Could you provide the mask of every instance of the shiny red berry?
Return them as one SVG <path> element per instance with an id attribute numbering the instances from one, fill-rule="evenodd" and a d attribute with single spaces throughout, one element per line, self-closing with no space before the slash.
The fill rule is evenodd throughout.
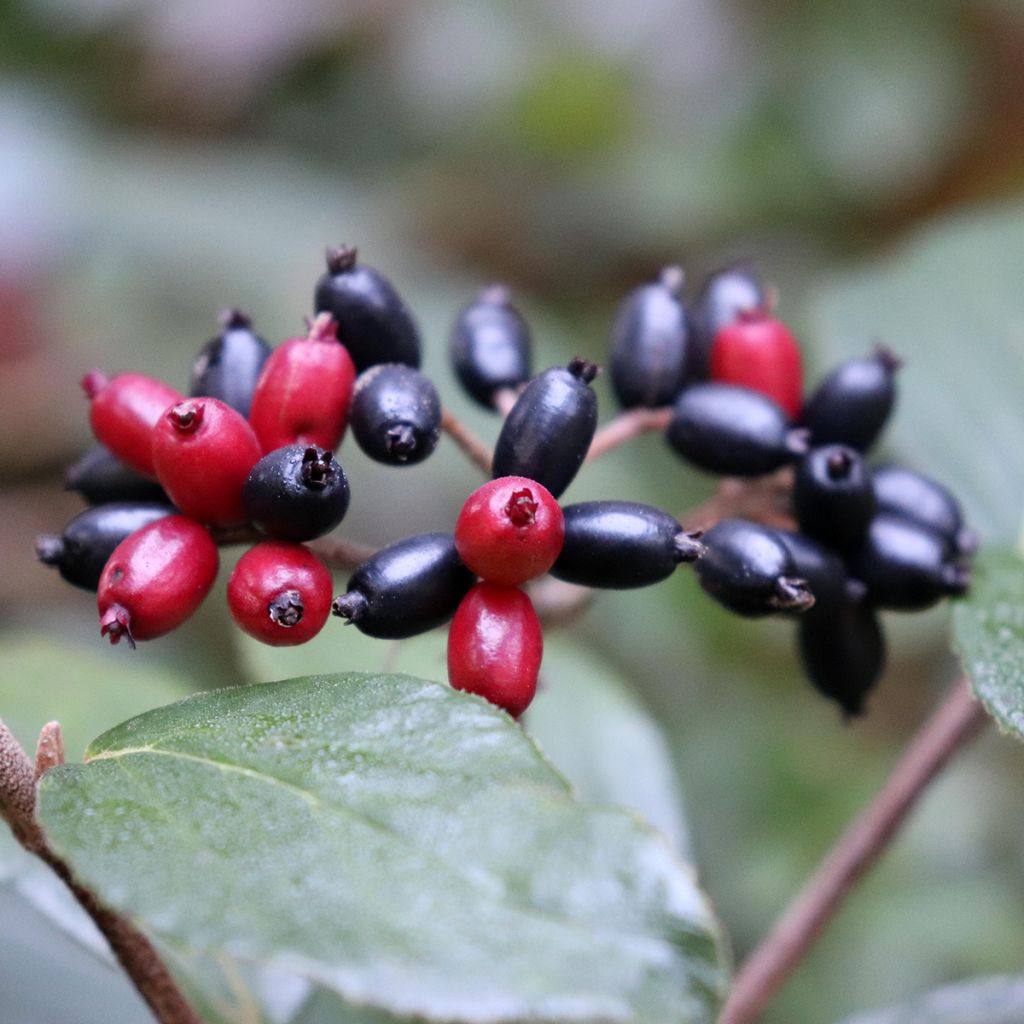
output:
<path id="1" fill-rule="evenodd" d="M 771 398 L 794 420 L 801 411 L 803 386 L 802 363 L 799 345 L 786 325 L 761 310 L 742 313 L 732 322 L 722 327 L 715 336 L 711 352 L 711 380 L 748 388 Z"/>
<path id="2" fill-rule="evenodd" d="M 134 469 L 151 477 L 155 475 L 152 457 L 152 439 L 155 426 L 163 412 L 172 404 L 182 401 L 185 396 L 161 380 L 138 374 L 126 373 L 109 378 L 100 371 L 94 370 L 84 376 L 81 385 L 90 401 L 90 422 L 96 438 L 119 459 Z"/>
<path id="3" fill-rule="evenodd" d="M 251 426 L 239 412 L 215 398 L 194 398 L 181 401 L 165 411 L 156 425 L 153 437 L 153 461 L 158 479 L 172 501 L 183 513 L 204 523 L 226 525 L 245 521 L 247 517 L 243 502 L 243 488 L 248 475 L 262 455 L 259 442 Z"/>
<path id="4" fill-rule="evenodd" d="M 264 365 L 253 395 L 249 417 L 264 452 L 297 443 L 333 450 L 339 445 L 347 425 L 356 373 L 351 357 L 336 335 L 336 324 L 329 314 L 319 314 L 312 323 L 307 337 L 290 339 L 273 351 Z"/>
<path id="5" fill-rule="evenodd" d="M 518 718 L 534 698 L 543 649 L 543 641 L 540 623 L 528 595 L 516 588 L 483 582 L 474 586 L 460 604 L 449 631 L 447 660 L 450 683 L 456 689 L 478 694 Z"/>
<path id="6" fill-rule="evenodd" d="M 463 563 L 475 574 L 490 582 L 514 586 L 542 575 L 550 569 L 561 551 L 564 537 L 564 517 L 558 503 L 547 489 L 535 481 L 519 476 L 506 476 L 487 482 L 471 494 L 460 512 L 454 531 L 456 548 Z"/>
<path id="7" fill-rule="evenodd" d="M 209 591 L 216 577 L 219 561 L 217 548 L 204 526 L 182 515 L 173 515 L 155 521 L 131 534 L 115 548 L 105 566 L 99 582 L 97 597 L 102 635 L 115 644 L 124 636 L 133 647 L 135 640 L 149 640 L 172 631 L 195 612 Z"/>
<path id="8" fill-rule="evenodd" d="M 276 646 L 292 646 L 307 642 L 320 632 L 330 612 L 332 597 L 332 579 L 329 571 L 311 550 L 298 543 L 271 540 L 255 545 L 240 558 L 230 578 L 227 592 L 230 611 L 240 628 L 262 642 Z"/>

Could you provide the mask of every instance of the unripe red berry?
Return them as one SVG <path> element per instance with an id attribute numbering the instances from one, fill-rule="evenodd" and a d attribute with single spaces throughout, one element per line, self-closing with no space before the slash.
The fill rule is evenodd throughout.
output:
<path id="1" fill-rule="evenodd" d="M 160 380 L 139 374 L 125 373 L 109 378 L 100 371 L 94 370 L 84 376 L 81 385 L 90 401 L 90 421 L 95 437 L 123 462 L 140 472 L 152 477 L 155 473 L 152 458 L 152 437 L 155 426 L 163 412 L 171 405 L 181 401 L 184 396 L 177 390 Z"/>
<path id="2" fill-rule="evenodd" d="M 453 688 L 477 694 L 503 708 L 514 717 L 521 715 L 534 698 L 543 649 L 543 641 L 540 623 L 528 595 L 516 588 L 483 582 L 474 586 L 460 604 L 449 631 L 447 655 L 449 678 Z"/>
<path id="3" fill-rule="evenodd" d="M 347 425 L 356 372 L 350 354 L 337 338 L 335 321 L 327 314 L 320 314 L 313 320 L 307 337 L 290 339 L 273 351 L 264 365 L 253 395 L 249 419 L 265 453 L 296 442 L 333 450 L 339 445 Z"/>
<path id="4" fill-rule="evenodd" d="M 102 635 L 115 644 L 124 636 L 133 647 L 135 640 L 148 640 L 170 632 L 192 615 L 203 601 L 216 577 L 219 561 L 217 548 L 205 527 L 181 514 L 159 519 L 134 532 L 115 548 L 105 566 L 99 582 L 97 597 Z"/>
<path id="5" fill-rule="evenodd" d="M 240 413 L 216 398 L 193 398 L 184 400 L 168 408 L 157 423 L 153 436 L 153 461 L 157 476 L 171 500 L 183 513 L 204 523 L 223 525 L 242 522 L 247 518 L 242 498 L 245 481 L 262 454 L 258 440 L 252 428 Z"/>
<path id="6" fill-rule="evenodd" d="M 487 482 L 471 494 L 460 512 L 454 531 L 455 543 L 460 558 L 472 572 L 490 582 L 514 586 L 542 575 L 550 569 L 561 551 L 564 537 L 564 517 L 558 503 L 547 489 L 535 481 L 520 476 L 506 476 Z"/>
<path id="7" fill-rule="evenodd" d="M 711 352 L 711 380 L 748 388 L 772 398 L 792 419 L 798 418 L 802 405 L 803 380 L 801 355 L 798 343 L 786 325 L 763 311 L 744 312 L 735 320 L 720 329 L 715 337 Z"/>
<path id="8" fill-rule="evenodd" d="M 230 578 L 227 593 L 231 614 L 241 629 L 262 642 L 276 646 L 292 646 L 307 642 L 320 632 L 330 612 L 332 596 L 332 579 L 329 571 L 311 550 L 298 543 L 269 540 L 256 545 L 240 558 Z"/>

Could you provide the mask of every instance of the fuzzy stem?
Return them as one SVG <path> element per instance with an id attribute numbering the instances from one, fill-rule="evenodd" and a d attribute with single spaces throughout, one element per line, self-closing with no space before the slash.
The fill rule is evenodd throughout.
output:
<path id="1" fill-rule="evenodd" d="M 967 679 L 960 679 L 937 710 L 928 718 L 908 745 L 879 793 L 860 816 L 851 823 L 814 874 L 788 906 L 761 944 L 755 949 L 740 970 L 717 1024 L 748 1024 L 758 1019 L 768 1002 L 796 968 L 858 880 L 884 852 L 925 791 L 955 753 L 979 732 L 988 719 L 983 708 L 973 697 Z"/>

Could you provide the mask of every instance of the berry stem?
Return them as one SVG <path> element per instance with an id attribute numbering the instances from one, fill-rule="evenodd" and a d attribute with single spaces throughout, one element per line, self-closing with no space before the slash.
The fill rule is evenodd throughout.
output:
<path id="1" fill-rule="evenodd" d="M 672 415 L 671 408 L 650 409 L 646 408 L 636 408 L 622 412 L 599 429 L 595 434 L 586 456 L 587 462 L 600 457 L 629 441 L 645 433 L 666 430 Z"/>
<path id="2" fill-rule="evenodd" d="M 494 392 L 492 396 L 492 403 L 499 414 L 503 418 L 507 416 L 518 399 L 519 394 L 519 390 L 514 388 L 501 388 Z"/>
<path id="3" fill-rule="evenodd" d="M 973 697 L 968 681 L 961 677 L 939 708 L 928 718 L 906 748 L 880 792 L 856 820 L 851 823 L 819 867 L 776 922 L 770 932 L 741 967 L 717 1024 L 748 1024 L 758 1019 L 769 1001 L 796 968 L 857 881 L 864 875 L 888 846 L 928 786 L 956 753 L 968 743 L 988 720 L 983 708 Z"/>
<path id="4" fill-rule="evenodd" d="M 457 445 L 482 471 L 486 476 L 490 477 L 492 460 L 491 450 L 481 441 L 447 408 L 442 408 L 441 428 L 448 434 Z"/>

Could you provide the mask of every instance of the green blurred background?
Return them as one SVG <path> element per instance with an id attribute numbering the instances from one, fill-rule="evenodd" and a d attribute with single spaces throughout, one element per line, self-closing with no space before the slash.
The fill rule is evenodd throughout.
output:
<path id="1" fill-rule="evenodd" d="M 242 307 L 274 342 L 300 332 L 326 245 L 346 242 L 392 277 L 423 325 L 428 369 L 447 403 L 487 440 L 498 426 L 458 393 L 445 356 L 447 330 L 456 309 L 489 280 L 507 281 L 534 328 L 539 368 L 579 354 L 601 361 L 616 302 L 666 262 L 682 262 L 692 290 L 706 271 L 732 258 L 750 259 L 780 289 L 780 311 L 802 337 L 812 378 L 841 354 L 863 352 L 877 335 L 912 354 L 904 378 L 907 415 L 889 432 L 889 454 L 933 456 L 913 464 L 953 484 L 989 473 L 966 499 L 991 541 L 1011 540 L 1024 489 L 1008 460 L 1020 460 L 1024 333 L 1024 5 L 1013 0 L 911 2 L 794 0 L 770 6 L 737 0 L 561 0 L 551 3 L 282 0 L 0 0 L 0 553 L 7 583 L 0 594 L 0 708 L 28 741 L 45 719 L 82 717 L 96 731 L 158 701 L 107 682 L 142 665 L 173 692 L 373 663 L 397 656 L 332 627 L 302 652 L 259 651 L 230 627 L 220 591 L 180 633 L 131 652 L 99 646 L 93 601 L 33 562 L 34 534 L 58 530 L 80 505 L 60 488 L 62 468 L 90 442 L 78 378 L 92 367 L 153 373 L 184 387 L 191 359 L 226 306 Z M 866 719 L 846 727 L 798 676 L 789 624 L 740 622 L 709 606 L 685 572 L 648 592 L 603 595 L 573 631 L 605 671 L 622 678 L 665 733 L 689 812 L 689 844 L 740 960 L 886 773 L 905 740 L 955 674 L 946 611 L 890 620 L 891 666 Z M 768 1022 L 829 1021 L 963 976 L 1020 970 L 1023 945 L 1021 751 L 991 734 L 955 764 L 774 1005 Z M 428 464 L 395 472 L 372 465 L 348 442 L 341 453 L 355 496 L 341 535 L 371 544 L 450 525 L 478 476 L 446 442 Z M 635 497 L 680 512 L 711 492 L 714 483 L 677 463 L 651 436 L 585 469 L 566 498 Z M 0 939 L 0 984 L 26 1021 L 53 1019 L 39 1002 L 66 952 L 11 886 L 0 893 L 24 940 Z M 952 392 L 974 374 L 973 395 L 1017 447 L 975 446 L 955 462 L 941 430 L 972 412 Z M 116 979 L 104 974 L 73 988 L 83 1021 L 146 1018 L 127 1003 L 114 1014 Z M 443 637 L 400 663 L 438 677 Z M 598 383 L 605 420 L 615 412 L 605 383 Z M 563 655 L 559 673 L 591 670 Z M 1009 511 L 993 513 L 984 481 Z M 982 364 L 958 365 L 956 352 L 970 352 Z"/>

